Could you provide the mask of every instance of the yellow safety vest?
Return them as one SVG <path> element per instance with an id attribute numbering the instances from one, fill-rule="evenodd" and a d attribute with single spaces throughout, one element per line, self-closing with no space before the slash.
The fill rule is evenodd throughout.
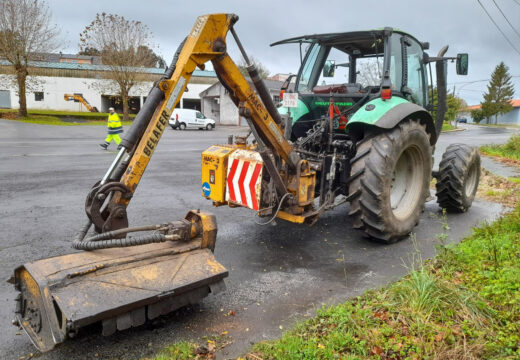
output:
<path id="1" fill-rule="evenodd" d="M 109 114 L 108 119 L 108 133 L 111 134 L 118 134 L 123 132 L 121 121 L 117 113 L 114 112 L 113 114 Z"/>

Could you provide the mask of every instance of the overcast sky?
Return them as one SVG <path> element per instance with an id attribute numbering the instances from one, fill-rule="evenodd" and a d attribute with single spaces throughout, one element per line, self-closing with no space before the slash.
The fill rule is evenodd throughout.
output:
<path id="1" fill-rule="evenodd" d="M 128 19 L 141 21 L 152 30 L 159 54 L 169 63 L 178 44 L 190 31 L 197 16 L 212 13 L 224 12 L 237 14 L 240 18 L 235 28 L 247 52 L 266 66 L 271 74 L 297 72 L 299 63 L 298 45 L 269 46 L 273 41 L 306 34 L 360 30 L 390 26 L 409 32 L 422 41 L 430 41 L 429 54 L 434 57 L 443 45 L 451 45 L 447 55 L 452 56 L 460 52 L 469 52 L 469 76 L 456 76 L 454 65 L 450 66 L 448 82 L 451 90 L 455 84 L 456 94 L 464 98 L 470 105 L 480 103 L 487 81 L 468 83 L 474 81 L 488 79 L 495 66 L 502 60 L 509 67 L 515 86 L 515 97 L 520 99 L 520 56 L 503 37 L 482 9 L 477 0 L 365 0 L 293 1 L 275 0 L 248 1 L 228 0 L 199 1 L 157 0 L 140 1 L 132 0 L 91 0 L 87 1 L 47 0 L 55 21 L 62 31 L 63 45 L 61 51 L 74 53 L 78 51 L 79 34 L 94 18 L 96 13 L 107 12 L 122 15 Z M 480 0 L 498 24 L 520 52 L 520 38 L 502 16 L 492 0 Z M 520 0 L 495 0 L 518 33 L 520 33 Z M 228 41 L 229 52 L 237 63 L 240 59 L 230 35 Z"/>

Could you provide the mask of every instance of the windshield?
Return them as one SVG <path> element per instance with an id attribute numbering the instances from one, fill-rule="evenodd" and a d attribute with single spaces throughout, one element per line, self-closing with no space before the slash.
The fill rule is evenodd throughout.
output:
<path id="1" fill-rule="evenodd" d="M 314 92 L 316 86 L 322 86 L 346 84 L 355 85 L 359 87 L 376 86 L 380 86 L 383 70 L 383 57 L 381 53 L 376 56 L 363 56 L 363 54 L 358 54 L 351 56 L 346 52 L 340 49 L 315 43 L 310 45 L 311 46 L 308 51 L 298 79 L 298 91 L 302 93 L 307 93 Z M 354 74 L 352 68 L 353 66 L 356 71 Z"/>

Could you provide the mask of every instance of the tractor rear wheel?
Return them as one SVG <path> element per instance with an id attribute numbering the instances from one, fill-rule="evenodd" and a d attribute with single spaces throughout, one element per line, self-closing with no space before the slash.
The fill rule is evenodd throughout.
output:
<path id="1" fill-rule="evenodd" d="M 424 126 L 417 121 L 405 120 L 391 130 L 377 130 L 366 136 L 357 146 L 356 156 L 351 160 L 351 183 L 349 187 L 350 210 L 349 214 L 353 219 L 353 227 L 363 231 L 367 237 L 383 242 L 388 243 L 397 241 L 409 234 L 418 223 L 426 199 L 429 195 L 429 185 L 431 176 L 432 160 L 432 152 L 429 137 Z"/>
<path id="2" fill-rule="evenodd" d="M 436 193 L 439 206 L 449 212 L 465 212 L 472 204 L 478 187 L 480 176 L 480 156 L 476 148 L 463 144 L 451 144 L 444 153 L 439 166 L 439 170 L 437 174 Z"/>

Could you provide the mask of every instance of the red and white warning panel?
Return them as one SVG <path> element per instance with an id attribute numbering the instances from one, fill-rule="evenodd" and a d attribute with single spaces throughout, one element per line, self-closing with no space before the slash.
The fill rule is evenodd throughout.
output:
<path id="1" fill-rule="evenodd" d="M 226 201 L 250 208 L 254 210 L 259 210 L 261 195 L 261 185 L 263 166 L 263 162 L 259 153 L 255 151 L 245 150 L 237 150 L 229 156 L 228 165 L 226 193 Z"/>

